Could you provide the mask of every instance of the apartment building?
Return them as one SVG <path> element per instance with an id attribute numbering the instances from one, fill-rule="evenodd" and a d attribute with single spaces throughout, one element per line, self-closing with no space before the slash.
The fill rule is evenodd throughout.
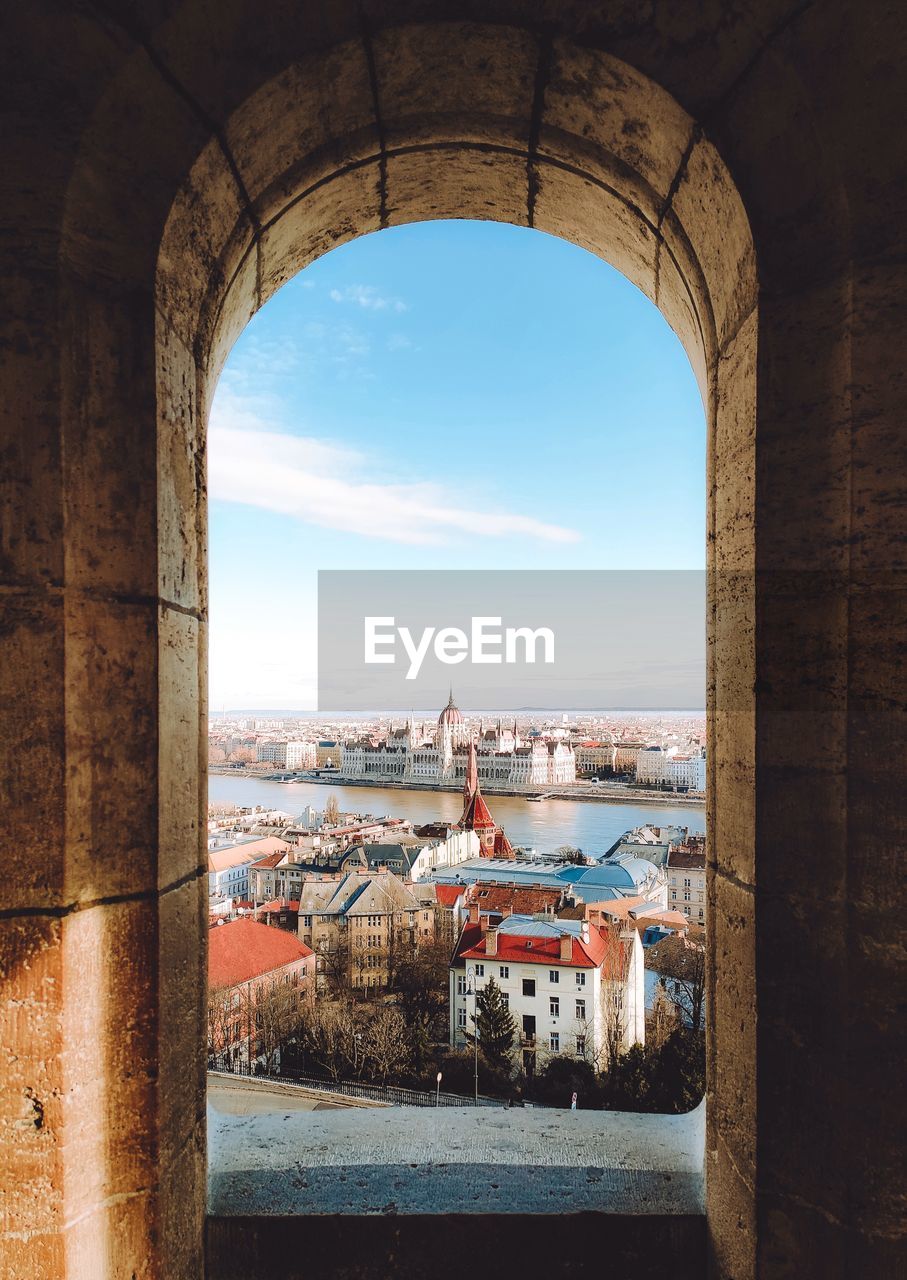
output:
<path id="1" fill-rule="evenodd" d="M 209 897 L 219 900 L 229 897 L 238 900 L 250 900 L 250 868 L 261 860 L 277 854 L 282 857 L 291 849 L 289 843 L 277 837 L 271 836 L 258 839 L 239 839 L 221 836 L 211 836 L 208 841 L 208 865 Z M 275 897 L 272 892 L 267 897 Z"/>
<path id="2" fill-rule="evenodd" d="M 554 1056 L 569 1056 L 586 1061 L 597 1070 L 603 1069 L 614 1047 L 624 1050 L 645 1039 L 644 963 L 641 943 L 636 930 L 600 929 L 586 921 L 546 919 L 525 915 L 510 915 L 495 927 L 471 920 L 463 928 L 450 967 L 450 1044 L 461 1047 L 471 1041 L 477 992 L 492 978 L 501 989 L 516 1024 L 513 1059 L 529 1075 Z"/>
<path id="3" fill-rule="evenodd" d="M 375 873 L 353 871 L 305 881 L 300 891 L 298 937 L 316 953 L 316 981 L 319 992 L 338 986 L 378 990 L 387 986 L 397 958 L 413 948 L 434 938 L 436 931 L 434 886 L 409 886 L 392 873 L 381 868 Z"/>
<path id="4" fill-rule="evenodd" d="M 300 1009 L 314 996 L 314 953 L 290 933 L 246 918 L 216 925 L 209 930 L 208 957 L 209 1016 L 208 1041 L 210 1059 L 217 1065 L 254 1067 L 256 1063 L 279 1066 L 281 1038 L 294 1034 Z"/>
<path id="5" fill-rule="evenodd" d="M 681 843 L 672 843 L 669 847 L 667 858 L 668 892 L 668 908 L 680 911 L 693 924 L 705 927 L 706 918 L 705 836 L 691 836 Z"/>

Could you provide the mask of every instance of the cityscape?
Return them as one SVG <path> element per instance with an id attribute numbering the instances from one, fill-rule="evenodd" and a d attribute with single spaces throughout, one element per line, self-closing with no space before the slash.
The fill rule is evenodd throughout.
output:
<path id="1" fill-rule="evenodd" d="M 907 376 L 907 4 L 796 0 L 725 3 L 169 0 L 47 0 L 0 6 L 4 98 L 0 625 L 2 859 L 0 944 L 0 1280 L 458 1280 L 476 1266 L 566 1280 L 906 1280 L 904 935 Z"/>
<path id="2" fill-rule="evenodd" d="M 704 806 L 705 724 L 696 713 L 618 713 L 509 716 L 462 711 L 452 692 L 434 719 L 222 713 L 209 721 L 209 1063 L 215 1083 L 223 1073 L 257 1075 L 382 1101 L 402 1098 L 446 1105 L 532 1105 L 633 1110 L 688 1110 L 702 1093 L 706 915 Z M 583 846 L 560 841 L 558 821 L 546 823 L 546 810 L 565 806 L 583 814 Z M 642 817 L 613 835 L 613 822 Z"/>

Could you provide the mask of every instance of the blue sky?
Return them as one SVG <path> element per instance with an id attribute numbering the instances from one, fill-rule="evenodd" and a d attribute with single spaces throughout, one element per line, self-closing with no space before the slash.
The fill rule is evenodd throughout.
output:
<path id="1" fill-rule="evenodd" d="M 392 229 L 358 239 L 322 257 L 284 287 L 251 321 L 229 356 L 212 406 L 209 447 L 211 616 L 211 708 L 315 707 L 316 574 L 319 568 L 378 569 L 551 568 L 702 569 L 705 555 L 705 424 L 700 395 L 684 350 L 656 308 L 617 271 L 581 249 L 548 235 L 502 224 L 440 221 Z"/>

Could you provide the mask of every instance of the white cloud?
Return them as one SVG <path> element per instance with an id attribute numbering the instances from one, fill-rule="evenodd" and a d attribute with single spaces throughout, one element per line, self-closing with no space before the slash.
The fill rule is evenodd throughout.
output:
<path id="1" fill-rule="evenodd" d="M 210 494 L 213 499 L 244 504 L 297 518 L 309 524 L 407 544 L 441 544 L 458 535 L 493 537 L 523 537 L 545 542 L 568 543 L 580 540 L 577 531 L 528 516 L 499 510 L 471 510 L 439 485 L 423 482 L 385 482 L 377 478 L 374 464 L 363 454 L 320 439 L 287 434 L 256 414 L 253 409 L 229 396 L 219 396 L 212 411 L 208 448 Z"/>
<path id="2" fill-rule="evenodd" d="M 399 298 L 384 296 L 373 286 L 358 284 L 346 286 L 342 289 L 334 288 L 330 290 L 329 297 L 336 303 L 351 302 L 364 309 L 376 311 L 390 311 L 401 313 L 407 310 L 406 303 Z"/>
<path id="3" fill-rule="evenodd" d="M 388 337 L 386 345 L 388 351 L 392 352 L 402 350 L 406 350 L 412 348 L 412 342 L 407 336 L 401 333 L 393 333 Z"/>

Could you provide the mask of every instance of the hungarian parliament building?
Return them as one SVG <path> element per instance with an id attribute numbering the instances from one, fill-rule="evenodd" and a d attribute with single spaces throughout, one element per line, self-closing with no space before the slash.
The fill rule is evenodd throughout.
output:
<path id="1" fill-rule="evenodd" d="M 384 741 L 361 739 L 342 745 L 340 773 L 349 778 L 449 782 L 465 781 L 470 743 L 475 744 L 479 783 L 483 784 L 512 785 L 560 785 L 576 781 L 576 762 L 573 748 L 569 744 L 532 735 L 524 742 L 519 735 L 515 720 L 512 727 L 504 727 L 500 720 L 493 729 L 480 725 L 477 737 L 470 730 L 452 695 L 433 728 L 409 719 L 403 728 L 390 729 Z"/>

